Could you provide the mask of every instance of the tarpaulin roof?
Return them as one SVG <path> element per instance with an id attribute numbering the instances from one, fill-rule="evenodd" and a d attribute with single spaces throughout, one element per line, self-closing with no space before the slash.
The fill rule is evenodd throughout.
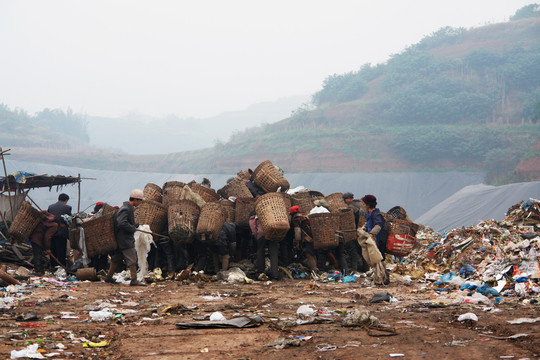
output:
<path id="1" fill-rule="evenodd" d="M 50 176 L 46 174 L 38 175 L 21 171 L 16 172 L 5 177 L 0 177 L 0 192 L 14 191 L 17 190 L 48 187 L 49 189 L 55 186 L 57 187 L 69 184 L 73 184 L 80 181 L 79 177 L 66 176 L 60 175 Z"/>

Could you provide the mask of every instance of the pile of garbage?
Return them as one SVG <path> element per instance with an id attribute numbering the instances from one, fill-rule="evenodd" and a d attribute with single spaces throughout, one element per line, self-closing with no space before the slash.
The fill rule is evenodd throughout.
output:
<path id="1" fill-rule="evenodd" d="M 440 234 L 427 227 L 417 233 L 417 246 L 411 254 L 393 266 L 393 272 L 399 276 L 406 276 L 412 279 L 426 279 L 437 291 L 451 291 L 457 288 L 476 291 L 486 296 L 494 297 L 500 301 L 502 296 L 516 296 L 522 298 L 532 298 L 531 302 L 537 302 L 540 294 L 540 200 L 530 199 L 512 206 L 508 211 L 504 221 L 484 220 L 471 227 L 456 229 Z"/>

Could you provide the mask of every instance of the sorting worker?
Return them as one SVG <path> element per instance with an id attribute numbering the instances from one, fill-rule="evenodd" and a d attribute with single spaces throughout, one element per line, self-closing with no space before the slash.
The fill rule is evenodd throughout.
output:
<path id="1" fill-rule="evenodd" d="M 385 227 L 385 220 L 380 211 L 376 206 L 378 201 L 374 195 L 365 195 L 361 200 L 364 204 L 366 208 L 366 229 L 369 234 L 376 238 L 376 243 L 379 250 L 383 258 L 383 262 L 385 257 L 388 234 Z"/>
<path id="2" fill-rule="evenodd" d="M 51 240 L 51 253 L 64 267 L 66 266 L 67 250 L 67 242 L 69 238 L 69 228 L 65 226 L 59 226 L 56 233 L 53 236 Z M 62 215 L 72 215 L 72 207 L 66 203 L 69 201 L 69 196 L 62 192 L 58 197 L 58 201 L 55 203 L 49 206 L 47 211 L 55 216 L 57 222 L 60 223 Z M 51 260 L 51 265 L 56 266 L 57 264 Z"/>
<path id="3" fill-rule="evenodd" d="M 279 257 L 279 248 L 280 244 L 279 241 L 272 241 L 268 240 L 264 237 L 264 233 L 261 222 L 257 216 L 255 211 L 251 211 L 250 214 L 249 223 L 252 234 L 255 239 L 257 248 L 256 253 L 256 270 L 259 276 L 265 273 L 265 250 L 267 246 L 270 260 L 270 278 L 273 280 L 279 280 L 279 270 L 278 265 Z"/>
<path id="4" fill-rule="evenodd" d="M 294 246 L 299 249 L 301 248 L 306 258 L 306 262 L 311 272 L 317 272 L 317 260 L 313 242 L 313 238 L 311 230 L 311 226 L 308 218 L 300 210 L 299 206 L 293 206 L 290 208 L 291 220 L 291 226 L 294 230 Z"/>
<path id="5" fill-rule="evenodd" d="M 116 282 L 113 278 L 114 273 L 120 266 L 123 260 L 130 271 L 131 279 L 130 286 L 146 286 L 146 284 L 137 280 L 137 253 L 135 249 L 135 241 L 134 234 L 139 224 L 135 223 L 134 208 L 140 205 L 144 198 L 143 190 L 137 189 L 133 189 L 129 196 L 129 201 L 124 202 L 117 213 L 114 224 L 116 240 L 119 248 L 114 252 L 111 258 L 111 264 L 105 279 L 106 282 L 115 284 Z"/>
<path id="6" fill-rule="evenodd" d="M 51 247 L 51 239 L 58 229 L 58 223 L 54 215 L 44 210 L 41 211 L 45 217 L 36 227 L 30 235 L 30 240 L 32 248 L 32 255 L 33 253 L 32 263 L 34 266 L 34 274 L 40 276 L 44 274 L 45 266 L 46 265 L 45 254 L 51 254 L 50 245 Z"/>

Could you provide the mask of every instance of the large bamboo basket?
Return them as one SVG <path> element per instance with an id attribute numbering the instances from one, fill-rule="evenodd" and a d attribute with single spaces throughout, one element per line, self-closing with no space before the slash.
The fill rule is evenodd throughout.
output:
<path id="1" fill-rule="evenodd" d="M 167 206 L 180 200 L 181 198 L 180 196 L 185 183 L 177 181 L 171 181 L 165 183 L 163 189 L 163 197 L 162 203 Z"/>
<path id="2" fill-rule="evenodd" d="M 339 193 L 334 193 L 329 195 L 325 197 L 326 200 L 329 204 L 329 210 L 330 212 L 334 212 L 339 210 L 348 208 L 346 204 L 344 202 L 342 198 L 343 193 L 337 192 Z"/>
<path id="3" fill-rule="evenodd" d="M 220 195 L 216 193 L 216 191 L 212 189 L 196 183 L 191 183 L 189 185 L 193 192 L 201 196 L 204 201 L 208 203 L 214 202 L 219 200 L 220 199 Z"/>
<path id="4" fill-rule="evenodd" d="M 261 222 L 265 238 L 272 241 L 280 241 L 284 238 L 290 227 L 289 220 L 289 213 L 288 208 L 285 203 L 284 198 L 281 193 L 268 193 L 256 199 L 255 204 L 255 210 Z"/>
<path id="5" fill-rule="evenodd" d="M 200 208 L 196 203 L 190 200 L 180 200 L 168 207 L 168 234 L 175 243 L 179 244 L 192 243 L 200 214 Z"/>
<path id="6" fill-rule="evenodd" d="M 226 218 L 225 222 L 230 223 L 234 223 L 235 219 L 235 202 L 225 199 L 221 199 L 219 202 L 223 209 L 226 213 Z"/>
<path id="7" fill-rule="evenodd" d="M 392 255 L 400 257 L 407 256 L 413 249 L 416 243 L 416 233 L 418 229 L 419 225 L 406 221 L 395 218 L 390 221 L 390 229 L 387 241 L 387 252 Z"/>
<path id="8" fill-rule="evenodd" d="M 339 231 L 339 215 L 336 213 L 318 213 L 309 215 L 308 217 L 310 221 L 313 238 L 313 244 L 315 249 L 328 249 L 336 247 L 339 245 L 339 238 L 336 232 Z"/>
<path id="9" fill-rule="evenodd" d="M 254 170 L 251 176 L 251 180 L 255 182 L 262 189 L 267 192 L 276 192 L 281 186 L 281 191 L 285 191 L 290 188 L 290 184 L 284 177 L 281 173 L 269 160 L 265 160 Z"/>
<path id="10" fill-rule="evenodd" d="M 227 198 L 231 197 L 231 196 L 236 198 L 241 197 L 253 197 L 250 191 L 246 185 L 245 181 L 241 180 L 242 179 L 235 178 L 224 186 L 221 190 Z"/>
<path id="11" fill-rule="evenodd" d="M 145 200 L 149 200 L 161 203 L 163 197 L 162 188 L 157 185 L 152 183 L 147 183 L 143 191 L 144 197 Z"/>
<path id="12" fill-rule="evenodd" d="M 23 201 L 20 206 L 15 217 L 8 230 L 8 235 L 16 241 L 19 242 L 25 242 L 32 233 L 39 223 L 44 219 L 44 215 L 39 211 L 32 206 L 28 201 Z"/>
<path id="13" fill-rule="evenodd" d="M 343 238 L 343 242 L 346 244 L 353 240 L 357 239 L 356 225 L 353 210 L 349 208 L 343 209 L 337 211 L 338 216 L 339 220 L 339 229 L 342 233 Z"/>
<path id="14" fill-rule="evenodd" d="M 167 220 L 168 215 L 166 206 L 160 203 L 154 201 L 148 200 L 144 200 L 140 205 L 136 207 L 134 211 L 135 217 L 135 221 L 141 225 L 145 224 L 150 226 L 151 231 L 158 234 L 161 234 L 165 227 Z"/>
<path id="15" fill-rule="evenodd" d="M 196 230 L 196 232 L 202 242 L 211 242 L 216 241 L 219 235 L 221 229 L 226 219 L 226 214 L 221 205 L 217 202 L 206 203 L 206 204 L 202 206 L 199 219 Z"/>
<path id="16" fill-rule="evenodd" d="M 308 191 L 303 191 L 305 192 L 301 192 L 291 195 L 292 205 L 293 206 L 299 206 L 301 212 L 305 214 L 309 214 L 309 212 L 313 209 L 314 205 L 310 195 Z"/>
<path id="17" fill-rule="evenodd" d="M 83 222 L 82 227 L 84 230 L 85 240 L 87 253 L 90 258 L 97 255 L 104 255 L 117 249 L 117 245 L 114 230 L 114 222 L 116 215 L 116 211 L 114 212 L 106 212 L 101 216 L 92 218 Z"/>
<path id="18" fill-rule="evenodd" d="M 236 198 L 235 205 L 235 219 L 234 223 L 238 226 L 244 228 L 249 228 L 249 215 L 251 211 L 255 211 L 255 198 L 251 197 L 247 197 L 245 198 Z"/>

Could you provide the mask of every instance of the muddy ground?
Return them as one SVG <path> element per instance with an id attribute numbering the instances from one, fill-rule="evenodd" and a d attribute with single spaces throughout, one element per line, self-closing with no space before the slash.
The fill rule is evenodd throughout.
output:
<path id="1" fill-rule="evenodd" d="M 21 282 L 26 285 L 18 288 L 17 300 L 0 312 L 0 358 L 9 359 L 12 351 L 23 349 L 36 342 L 44 356 L 56 359 L 324 359 L 387 359 L 396 357 L 410 359 L 538 359 L 540 355 L 540 321 L 512 325 L 507 321 L 523 318 L 540 320 L 539 305 L 526 303 L 517 298 L 507 298 L 499 305 L 453 303 L 463 292 L 440 293 L 432 290 L 417 291 L 427 284 L 415 282 L 403 283 L 394 280 L 389 286 L 373 286 L 369 279 L 361 278 L 356 283 L 322 282 L 286 279 L 278 281 L 247 284 L 166 280 L 144 287 L 134 287 L 98 282 L 68 282 L 64 284 L 42 278 L 31 278 Z M 240 328 L 197 328 L 179 329 L 175 324 L 202 321 L 215 312 L 221 312 L 226 319 L 244 316 L 259 316 L 265 321 L 260 326 Z M 376 326 L 343 327 L 342 320 L 355 309 L 366 309 L 383 324 Z M 296 325 L 297 309 L 302 305 L 311 305 L 317 312 L 316 323 Z M 116 317 L 103 321 L 93 321 L 89 314 L 105 304 L 116 308 Z M 389 292 L 398 302 L 370 303 L 374 293 Z M 459 314 L 475 313 L 479 321 L 458 321 Z M 286 347 L 270 344 L 283 338 L 292 345 Z M 3 298 L 15 295 L 8 289 L 0 293 Z M 106 347 L 83 347 L 86 341 Z"/>

